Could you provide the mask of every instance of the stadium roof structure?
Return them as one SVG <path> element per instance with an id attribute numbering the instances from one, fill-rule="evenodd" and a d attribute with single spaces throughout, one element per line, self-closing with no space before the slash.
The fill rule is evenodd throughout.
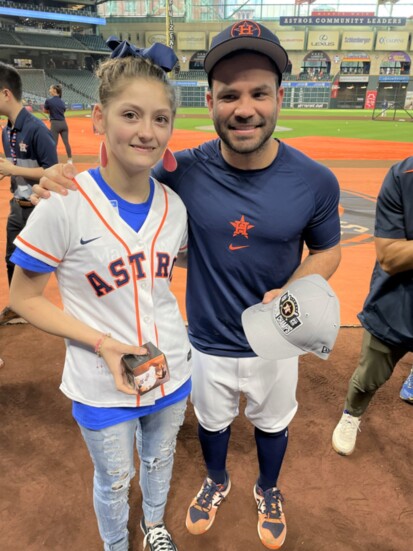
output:
<path id="1" fill-rule="evenodd" d="M 96 25 L 106 25 L 106 19 L 93 14 L 79 14 L 72 10 L 64 10 L 56 11 L 51 9 L 47 10 L 45 5 L 42 10 L 42 7 L 31 4 L 29 9 L 17 7 L 17 2 L 15 6 L 11 7 L 3 5 L 0 5 L 0 16 L 15 18 L 15 17 L 31 19 L 46 20 L 57 22 L 64 22 L 77 24 Z"/>

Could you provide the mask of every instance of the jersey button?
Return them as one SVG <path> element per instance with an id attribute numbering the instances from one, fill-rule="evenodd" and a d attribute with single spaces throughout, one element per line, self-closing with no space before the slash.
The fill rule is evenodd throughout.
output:
<path id="1" fill-rule="evenodd" d="M 144 320 L 145 323 L 149 324 L 152 320 L 150 316 L 144 316 L 143 320 Z"/>

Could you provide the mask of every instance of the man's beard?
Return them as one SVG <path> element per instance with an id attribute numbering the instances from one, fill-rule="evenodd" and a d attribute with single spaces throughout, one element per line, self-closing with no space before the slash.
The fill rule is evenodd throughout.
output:
<path id="1" fill-rule="evenodd" d="M 257 153 L 264 149 L 272 135 L 276 126 L 276 118 L 269 124 L 265 124 L 262 128 L 264 132 L 259 138 L 254 140 L 248 139 L 242 140 L 242 138 L 238 139 L 233 139 L 231 136 L 232 131 L 222 124 L 218 122 L 214 121 L 215 129 L 218 135 L 227 148 L 233 152 L 239 154 L 246 154 Z"/>

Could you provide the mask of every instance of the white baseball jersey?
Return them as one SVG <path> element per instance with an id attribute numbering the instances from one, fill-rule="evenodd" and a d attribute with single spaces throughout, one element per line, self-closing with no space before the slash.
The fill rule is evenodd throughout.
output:
<path id="1" fill-rule="evenodd" d="M 16 239 L 15 244 L 28 254 L 55 267 L 64 309 L 67 313 L 104 333 L 110 332 L 113 337 L 129 344 L 138 345 L 151 341 L 166 355 L 170 371 L 170 380 L 142 397 L 130 396 L 116 390 L 113 378 L 108 368 L 100 357 L 103 367 L 97 369 L 97 357 L 92 349 L 71 340 L 66 341 L 67 349 L 61 389 L 69 398 L 92 406 L 111 407 L 149 405 L 159 398 L 176 390 L 190 377 L 190 347 L 185 326 L 175 298 L 170 289 L 170 280 L 174 262 L 178 253 L 186 248 L 187 240 L 186 212 L 183 203 L 173 191 L 156 181 L 152 204 L 147 217 L 140 230 L 136 232 L 123 220 L 88 172 L 84 172 L 76 177 L 78 189 L 64 198 L 54 193 L 48 201 L 41 201 L 32 214 L 25 228 Z"/>

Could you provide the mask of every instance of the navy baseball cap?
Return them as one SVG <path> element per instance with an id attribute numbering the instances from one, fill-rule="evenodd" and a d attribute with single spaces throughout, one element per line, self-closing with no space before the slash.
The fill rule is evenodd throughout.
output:
<path id="1" fill-rule="evenodd" d="M 281 45 L 277 36 L 266 27 L 254 21 L 246 20 L 238 22 L 227 28 L 212 39 L 211 46 L 204 59 L 204 68 L 207 74 L 210 74 L 215 65 L 224 57 L 234 52 L 245 50 L 260 53 L 266 56 L 274 63 L 280 78 L 279 81 L 281 84 L 282 73 L 286 70 L 288 63 L 288 54 Z"/>

